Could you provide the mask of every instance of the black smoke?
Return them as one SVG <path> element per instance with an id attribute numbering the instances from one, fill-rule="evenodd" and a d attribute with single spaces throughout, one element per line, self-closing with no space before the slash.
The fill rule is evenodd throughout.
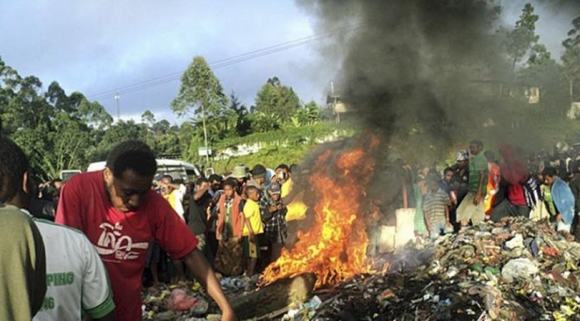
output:
<path id="1" fill-rule="evenodd" d="M 522 115 L 532 110 L 523 96 L 525 89 L 536 84 L 522 82 L 512 68 L 512 59 L 507 55 L 503 31 L 512 29 L 514 24 L 506 25 L 502 6 L 507 1 L 493 0 L 313 0 L 297 0 L 300 6 L 315 16 L 317 33 L 337 33 L 335 37 L 320 42 L 323 55 L 336 71 L 335 82 L 338 93 L 352 111 L 351 116 L 360 121 L 360 127 L 377 132 L 385 145 L 381 157 L 400 158 L 426 165 L 449 158 L 460 146 L 464 147 L 471 139 L 482 139 L 492 149 L 507 141 L 532 152 L 546 135 Z M 543 12 L 547 9 L 580 13 L 580 0 L 535 0 L 534 4 Z M 541 124 L 543 120 L 540 114 L 533 124 Z M 510 2 L 510 10 L 517 10 L 514 3 Z M 566 39 L 566 29 L 559 37 Z M 520 1 L 522 9 L 527 1 Z M 553 52 L 553 57 L 558 59 L 558 54 Z"/>
<path id="2" fill-rule="evenodd" d="M 466 129 L 484 123 L 486 113 L 490 115 L 495 108 L 483 91 L 509 79 L 505 70 L 509 69 L 501 55 L 499 39 L 495 36 L 499 26 L 500 7 L 494 1 L 474 0 L 439 0 L 339 1 L 319 1 L 299 2 L 318 16 L 321 29 L 330 30 L 349 24 L 356 27 L 346 39 L 327 47 L 328 51 L 340 51 L 344 57 L 337 74 L 339 93 L 361 121 L 363 126 L 379 133 L 385 144 L 397 146 L 398 153 L 407 158 L 440 157 L 446 146 L 451 146 Z"/>
<path id="3" fill-rule="evenodd" d="M 422 167 L 446 160 L 460 147 L 465 147 L 471 139 L 481 139 L 489 146 L 508 142 L 535 147 L 534 127 L 519 121 L 512 97 L 520 89 L 513 71 L 510 58 L 506 56 L 501 31 L 503 27 L 501 2 L 492 0 L 298 0 L 298 4 L 317 18 L 317 33 L 339 33 L 333 37 L 320 43 L 321 50 L 330 63 L 335 63 L 337 91 L 362 129 L 361 135 L 378 135 L 382 145 L 376 156 L 377 172 L 372 186 L 366 187 L 369 198 L 378 201 L 383 213 L 392 213 L 393 209 L 401 207 L 401 186 L 406 174 L 400 174 L 404 163 Z M 572 2 L 558 1 L 559 8 L 577 7 Z"/>

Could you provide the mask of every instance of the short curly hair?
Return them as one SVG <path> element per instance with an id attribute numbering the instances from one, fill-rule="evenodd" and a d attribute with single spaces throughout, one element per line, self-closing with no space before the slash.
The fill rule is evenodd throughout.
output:
<path id="1" fill-rule="evenodd" d="M 4 203 L 10 201 L 22 191 L 22 180 L 25 173 L 29 171 L 29 162 L 23 150 L 15 143 L 7 137 L 0 136 L 0 202 Z"/>
<path id="2" fill-rule="evenodd" d="M 545 176 L 554 177 L 558 175 L 556 168 L 552 167 L 545 167 L 543 171 L 542 170 L 542 175 Z"/>
<path id="3" fill-rule="evenodd" d="M 114 177 L 120 178 L 126 170 L 132 170 L 139 175 L 146 177 L 150 176 L 153 177 L 157 170 L 157 165 L 154 152 L 152 150 L 147 144 L 139 140 L 128 140 L 118 144 L 112 149 L 107 158 L 106 165 L 113 173 Z"/>

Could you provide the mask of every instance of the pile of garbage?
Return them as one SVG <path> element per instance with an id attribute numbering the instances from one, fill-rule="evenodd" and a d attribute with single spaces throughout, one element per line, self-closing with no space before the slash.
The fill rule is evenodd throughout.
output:
<path id="1" fill-rule="evenodd" d="M 360 275 L 333 288 L 319 290 L 306 302 L 289 307 L 266 316 L 255 316 L 257 320 L 311 321 L 352 320 L 386 321 L 395 320 L 554 320 L 559 321 L 580 320 L 580 245 L 555 232 L 548 222 L 534 222 L 521 218 L 508 218 L 499 223 L 487 223 L 469 228 L 459 233 L 442 236 L 434 242 L 417 242 L 406 247 L 374 258 L 375 273 Z M 148 321 L 174 320 L 179 321 L 193 321 L 220 320 L 219 310 L 196 282 L 185 282 L 144 292 L 143 320 Z M 232 300 L 255 290 L 255 280 L 242 277 L 221 279 L 222 288 Z"/>
<path id="2" fill-rule="evenodd" d="M 142 317 L 144 321 L 209 321 L 220 320 L 220 310 L 213 302 L 198 282 L 192 281 L 185 281 L 172 284 L 161 284 L 157 286 L 151 287 L 143 291 L 143 296 Z M 225 277 L 220 279 L 221 286 L 227 296 L 231 298 L 234 298 L 256 288 L 256 280 L 241 276 L 239 277 Z"/>
<path id="3" fill-rule="evenodd" d="M 284 316 L 284 320 L 386 320 L 557 320 L 580 320 L 580 244 L 569 240 L 554 231 L 548 222 L 534 222 L 519 218 L 508 218 L 497 224 L 489 223 L 469 228 L 459 233 L 443 236 L 433 243 L 409 247 L 376 259 L 377 266 L 388 267 L 385 272 L 355 277 L 335 288 L 317 292 L 316 304 L 304 305 L 290 311 Z"/>

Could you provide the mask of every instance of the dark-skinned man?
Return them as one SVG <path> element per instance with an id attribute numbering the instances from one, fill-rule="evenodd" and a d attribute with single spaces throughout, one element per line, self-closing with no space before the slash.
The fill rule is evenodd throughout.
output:
<path id="1" fill-rule="evenodd" d="M 46 253 L 46 280 L 47 290 L 43 302 L 41 310 L 34 316 L 33 321 L 71 320 L 84 320 L 83 315 L 89 315 L 93 321 L 114 321 L 114 307 L 107 274 L 98 254 L 88 239 L 79 231 L 41 219 L 34 219 L 45 245 Z M 22 150 L 12 142 L 11 148 L 1 148 L 0 162 L 22 181 L 16 185 L 23 186 L 12 200 L 5 203 L 19 208 L 22 213 L 31 216 L 28 206 L 33 195 L 29 180 L 28 160 Z M 0 144 L 6 146 L 7 142 L 3 140 Z"/>
<path id="2" fill-rule="evenodd" d="M 76 175 L 67 182 L 62 192 L 56 218 L 57 223 L 65 224 L 83 231 L 95 246 L 105 264 L 110 276 L 117 310 L 116 316 L 119 321 L 141 321 L 141 278 L 145 265 L 147 249 L 151 241 L 155 240 L 174 260 L 182 260 L 199 282 L 203 285 L 222 311 L 222 321 L 236 320 L 230 304 L 224 294 L 214 273 L 201 252 L 197 250 L 197 239 L 166 201 L 151 189 L 152 181 L 156 171 L 155 157 L 150 147 L 141 141 L 131 140 L 116 145 L 108 156 L 105 170 Z"/>
<path id="3" fill-rule="evenodd" d="M 470 151 L 469 170 L 468 193 L 462 201 L 457 209 L 457 222 L 461 224 L 461 228 L 465 228 L 471 219 L 472 224 L 476 225 L 482 222 L 485 218 L 484 207 L 484 198 L 486 194 L 488 171 L 488 164 L 483 152 L 483 144 L 480 140 L 475 140 L 470 143 L 469 149 Z"/>
<path id="4" fill-rule="evenodd" d="M 19 209 L 29 205 L 29 198 L 23 196 L 30 192 L 32 186 L 28 180 L 28 161 L 20 149 L 10 140 L 0 135 L 0 278 L 0 320 L 23 321 L 30 321 L 37 311 L 41 308 L 46 290 L 46 271 L 45 250 L 42 238 L 37 227 L 28 215 Z"/>

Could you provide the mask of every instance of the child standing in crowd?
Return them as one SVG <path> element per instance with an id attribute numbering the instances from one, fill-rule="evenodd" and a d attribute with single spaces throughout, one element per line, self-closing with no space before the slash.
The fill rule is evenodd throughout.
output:
<path id="1" fill-rule="evenodd" d="M 575 203 L 575 197 L 569 185 L 557 175 L 557 170 L 551 166 L 544 169 L 543 174 L 545 184 L 550 188 L 552 197 L 557 213 L 555 216 L 555 220 L 556 230 L 568 234 L 572 233 L 572 223 L 575 215 L 574 211 Z"/>
<path id="2" fill-rule="evenodd" d="M 223 193 L 221 195 L 217 204 L 218 212 L 217 230 L 216 237 L 219 240 L 224 241 L 233 238 L 241 238 L 242 234 L 242 216 L 241 218 L 242 201 L 241 197 L 236 193 L 237 181 L 232 178 L 228 178 L 224 183 Z"/>
<path id="3" fill-rule="evenodd" d="M 242 273 L 242 250 L 239 243 L 242 241 L 243 220 L 242 213 L 243 204 L 242 199 L 236 192 L 237 185 L 237 180 L 233 178 L 229 178 L 224 182 L 223 191 L 217 203 L 218 218 L 216 232 L 216 237 L 219 242 L 219 246 L 215 262 L 216 269 L 226 275 L 238 275 Z"/>
<path id="4" fill-rule="evenodd" d="M 262 221 L 260 207 L 259 203 L 261 195 L 260 196 L 260 191 L 255 185 L 250 185 L 246 187 L 247 199 L 243 211 L 244 215 L 243 234 L 243 248 L 244 256 L 246 259 L 246 274 L 249 278 L 254 275 L 255 269 L 259 255 L 259 251 L 258 236 L 264 233 L 264 227 Z"/>
<path id="5" fill-rule="evenodd" d="M 449 196 L 439 187 L 439 183 L 433 179 L 429 181 L 429 192 L 424 196 L 423 203 L 423 210 L 425 217 L 425 222 L 431 238 L 434 239 L 443 233 L 451 232 L 453 229 L 449 217 Z"/>
<path id="6" fill-rule="evenodd" d="M 281 255 L 281 251 L 286 241 L 287 236 L 286 215 L 287 210 L 281 200 L 281 186 L 277 183 L 273 183 L 268 190 L 269 195 L 267 207 L 263 215 L 264 227 L 266 236 L 271 249 L 271 255 L 270 260 L 274 261 Z"/>

